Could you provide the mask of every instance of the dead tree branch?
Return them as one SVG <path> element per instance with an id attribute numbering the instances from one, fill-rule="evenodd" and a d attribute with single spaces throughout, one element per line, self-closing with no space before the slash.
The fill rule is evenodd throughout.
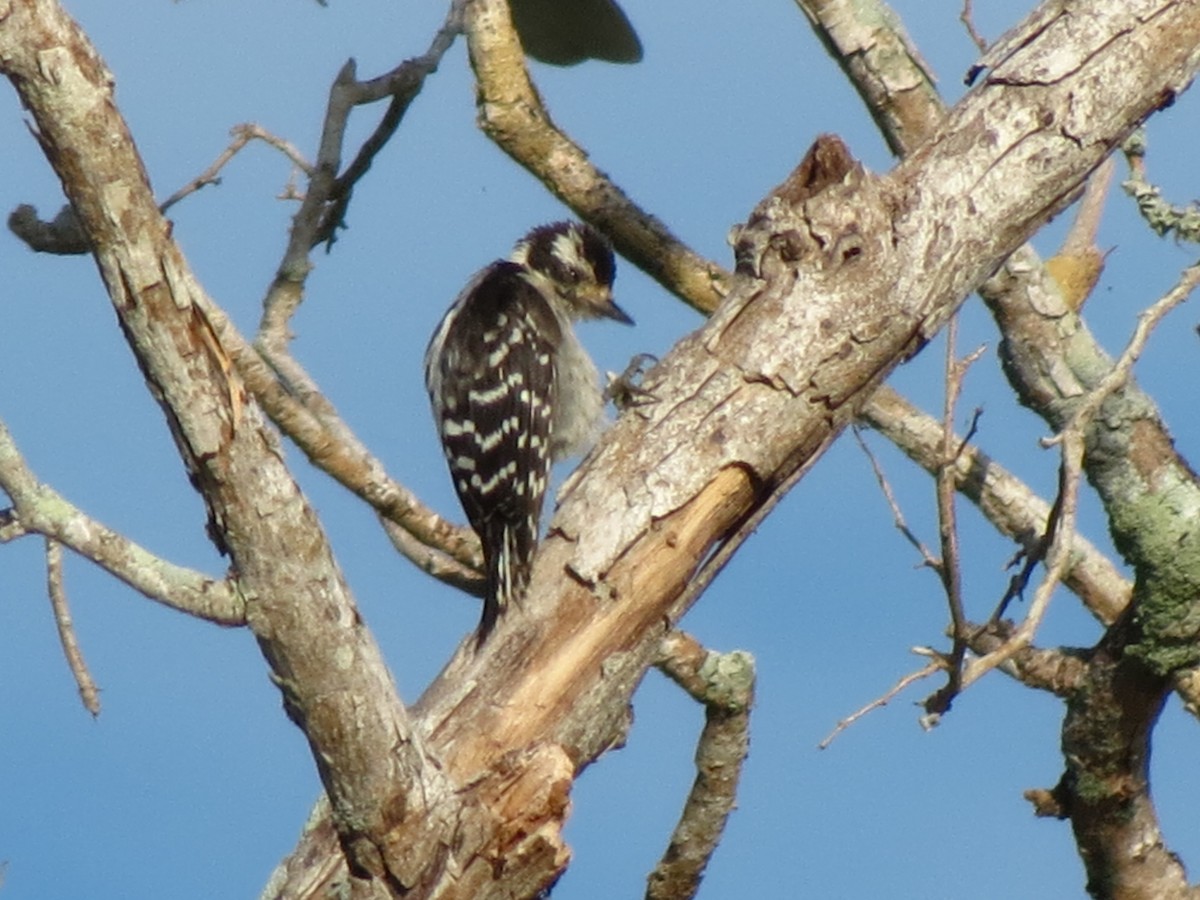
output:
<path id="1" fill-rule="evenodd" d="M 312 862 L 343 851 L 358 879 L 409 898 L 531 896 L 549 885 L 567 863 L 561 828 L 572 778 L 619 736 L 628 699 L 657 653 L 664 623 L 677 621 L 697 566 L 846 427 L 886 374 L 934 334 L 970 290 L 1052 213 L 1062 208 L 1111 146 L 1193 76 L 1200 23 L 1170 2 L 1134 28 L 1123 3 L 1090 0 L 1087 34 L 1035 31 L 1004 64 L 1021 86 L 992 78 L 950 112 L 940 133 L 885 178 L 868 177 L 831 138 L 820 141 L 805 166 L 759 209 L 738 236 L 739 277 L 727 301 L 704 329 L 677 345 L 647 386 L 659 401 L 621 419 L 606 436 L 561 508 L 537 562 L 527 604 L 504 620 L 479 654 L 464 646 L 411 711 L 402 708 L 311 511 L 283 466 L 269 430 L 205 313 L 207 305 L 152 201 L 101 62 L 50 0 L 15 0 L 0 27 L 0 66 L 19 91 L 89 235 L 123 328 L 163 409 L 190 473 L 209 506 L 213 536 L 232 556 L 249 603 L 247 615 L 297 724 L 304 729 L 330 799 L 341 848 L 316 845 Z M 948 254 L 959 262 L 932 273 L 921 261 Z M 101 152 L 84 138 L 99 129 L 113 137 Z M 1046 55 L 1060 68 L 1039 76 Z"/>
<path id="2" fill-rule="evenodd" d="M 711 314 L 729 288 L 728 274 L 720 267 L 702 257 L 678 240 L 660 220 L 639 208 L 607 175 L 597 169 L 584 151 L 553 123 L 530 79 L 519 39 L 511 21 L 506 0 L 471 0 L 466 9 L 466 29 L 470 54 L 478 85 L 479 118 L 482 129 L 505 152 L 537 178 L 566 205 L 610 236 L 619 253 L 698 311 Z"/>
<path id="3" fill-rule="evenodd" d="M 433 825 L 448 808 L 463 809 L 438 770 L 428 764 L 422 741 L 398 699 L 388 669 L 358 613 L 316 517 L 284 465 L 273 430 L 268 427 L 204 310 L 213 306 L 193 276 L 158 209 L 132 139 L 114 101 L 112 75 L 74 21 L 53 0 L 15 0 L 0 19 L 0 67 L 35 122 L 41 144 L 87 234 L 121 329 L 164 416 L 189 475 L 208 508 L 208 532 L 218 549 L 230 555 L 246 605 L 246 618 L 275 676 L 290 716 L 303 728 L 331 802 L 340 838 L 353 872 L 393 885 L 417 885 L 429 860 L 438 858 L 439 829 L 431 827 L 398 850 L 386 838 L 396 819 L 414 815 Z"/>
<path id="4" fill-rule="evenodd" d="M 1170 234 L 1190 243 L 1200 243 L 1200 204 L 1175 205 L 1164 199 L 1160 188 L 1148 180 L 1145 159 L 1147 144 L 1144 132 L 1139 131 L 1126 142 L 1123 148 L 1130 170 L 1129 176 L 1122 185 L 1125 192 L 1135 200 L 1142 216 L 1153 231 L 1161 237 Z"/>
<path id="5" fill-rule="evenodd" d="M 976 447 L 967 444 L 957 458 L 957 488 L 973 502 L 996 529 L 1019 543 L 1027 555 L 1036 550 L 1051 512 L 1050 505 L 1025 484 Z M 883 386 L 863 409 L 862 420 L 884 435 L 912 460 L 931 474 L 937 469 L 940 445 L 940 422 L 918 409 L 889 387 Z M 1064 583 L 1102 623 L 1111 625 L 1128 604 L 1132 586 L 1112 562 L 1089 541 L 1077 534 L 1072 545 L 1070 567 L 1064 575 Z"/>
<path id="6" fill-rule="evenodd" d="M 60 641 L 66 660 L 77 685 L 84 707 L 94 718 L 100 714 L 99 692 L 84 659 L 75 631 L 63 582 L 62 555 L 62 545 L 50 538 L 45 539 L 46 552 L 47 588 Z"/>
<path id="7" fill-rule="evenodd" d="M 148 598 L 177 610 L 220 625 L 244 625 L 246 621 L 245 602 L 232 580 L 217 580 L 198 572 L 171 564 L 87 516 L 50 487 L 40 482 L 29 468 L 4 423 L 0 420 L 0 487 L 13 502 L 12 510 L 0 511 L 0 543 L 32 534 L 42 535 L 91 561 Z"/>
<path id="8" fill-rule="evenodd" d="M 749 752 L 749 719 L 754 693 L 755 672 L 753 656 L 741 651 L 721 654 L 706 650 L 692 637 L 675 630 L 663 640 L 657 665 L 661 670 L 705 707 L 705 723 L 695 754 L 697 775 L 665 854 L 648 879 L 647 900 L 689 900 L 697 893 L 705 869 L 718 845 L 726 823 L 735 806 L 742 766 Z"/>

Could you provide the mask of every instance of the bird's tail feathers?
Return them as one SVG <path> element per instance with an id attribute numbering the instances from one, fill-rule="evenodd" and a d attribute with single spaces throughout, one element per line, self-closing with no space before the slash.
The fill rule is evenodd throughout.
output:
<path id="1" fill-rule="evenodd" d="M 500 551 L 487 559 L 487 580 L 483 612 L 478 632 L 478 644 L 482 644 L 494 627 L 499 617 L 509 606 L 520 602 L 528 587 L 536 545 L 536 533 L 526 524 L 509 523 L 499 523 L 495 540 L 484 539 L 484 546 L 500 547 Z"/>

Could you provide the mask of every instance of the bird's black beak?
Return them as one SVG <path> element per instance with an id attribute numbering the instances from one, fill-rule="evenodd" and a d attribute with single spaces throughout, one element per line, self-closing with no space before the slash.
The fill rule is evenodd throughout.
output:
<path id="1" fill-rule="evenodd" d="M 603 317 L 608 318 L 627 325 L 635 325 L 634 320 L 612 300 L 610 295 L 606 302 L 600 306 L 599 312 Z"/>

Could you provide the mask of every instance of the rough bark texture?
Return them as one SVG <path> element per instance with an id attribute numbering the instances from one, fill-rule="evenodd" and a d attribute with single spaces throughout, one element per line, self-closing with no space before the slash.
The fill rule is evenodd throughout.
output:
<path id="1" fill-rule="evenodd" d="M 1050 792 L 1029 792 L 1040 813 L 1069 816 L 1089 876 L 1088 889 L 1095 897 L 1150 898 L 1194 896 L 1181 863 L 1164 844 L 1151 799 L 1147 766 L 1152 729 L 1162 705 L 1163 675 L 1169 672 L 1189 709 L 1194 710 L 1195 670 L 1176 668 L 1193 660 L 1200 547 L 1191 525 L 1200 506 L 1195 475 L 1173 447 L 1165 426 L 1149 398 L 1131 382 L 1114 392 L 1088 427 L 1085 468 L 1106 509 L 1119 547 L 1138 575 L 1128 614 L 1119 617 L 1063 693 L 1069 699 L 1063 730 L 1063 751 L 1067 769 L 1047 812 L 1039 799 Z M 1009 258 L 1001 273 L 980 288 L 1002 333 L 1005 370 L 1021 401 L 1056 429 L 1062 428 L 1113 365 L 1078 317 L 1079 303 L 1071 304 L 1028 245 Z M 928 136 L 944 109 L 919 61 L 874 0 L 799 0 L 865 99 L 887 112 L 876 117 L 895 149 L 908 152 Z M 988 54 L 988 64 L 1004 58 L 1036 30 L 1087 28 L 1087 11 L 1048 3 L 1027 24 L 1005 36 Z M 1129 9 L 1131 21 L 1147 21 L 1154 13 L 1141 5 Z M 1045 687 L 1024 669 L 1022 682 Z M 1194 22 L 1196 6 L 1179 4 Z M 1194 34 L 1185 30 L 1178 40 L 1191 43 Z"/>
<path id="2" fill-rule="evenodd" d="M 416 880 L 433 851 L 421 843 L 384 850 L 390 825 L 400 818 L 422 815 L 442 792 L 426 761 L 378 649 L 362 623 L 316 517 L 284 465 L 275 434 L 246 393 L 204 310 L 210 303 L 192 275 L 156 205 L 136 147 L 113 102 L 111 74 L 77 27 L 55 3 L 32 0 L 0 5 L 0 65 L 34 118 L 39 139 L 87 233 L 121 328 L 167 421 L 191 479 L 207 505 L 211 539 L 231 558 L 248 619 L 291 716 L 304 731 L 334 807 L 343 841 L 358 867 L 395 881 Z"/>
<path id="3" fill-rule="evenodd" d="M 377 650 L 362 626 L 314 516 L 293 483 L 204 312 L 207 304 L 155 207 L 136 150 L 112 103 L 109 74 L 69 20 L 48 0 L 0 1 L 0 67 L 18 90 L 90 238 L 120 321 L 211 513 L 214 538 L 233 558 L 250 621 L 294 719 L 307 735 L 331 801 L 332 819 L 353 867 L 350 896 L 532 897 L 555 881 L 569 857 L 560 832 L 573 777 L 622 736 L 629 698 L 655 654 L 662 632 L 695 598 L 686 590 L 708 555 L 832 442 L 891 368 L 918 350 L 973 288 L 1076 192 L 1086 175 L 1143 119 L 1185 87 L 1196 68 L 1200 21 L 1197 3 L 1093 1 L 1041 21 L 947 117 L 932 138 L 887 177 L 868 176 L 833 139 L 823 139 L 797 174 L 762 203 L 738 240 L 740 278 L 712 322 L 680 343 L 646 381 L 659 402 L 622 417 L 569 490 L 536 566 L 529 601 L 503 621 L 481 653 L 462 649 L 409 714 L 401 707 Z M 295 856 L 297 880 L 275 880 L 276 896 L 300 896 L 340 877 L 328 828 L 318 819 Z"/>

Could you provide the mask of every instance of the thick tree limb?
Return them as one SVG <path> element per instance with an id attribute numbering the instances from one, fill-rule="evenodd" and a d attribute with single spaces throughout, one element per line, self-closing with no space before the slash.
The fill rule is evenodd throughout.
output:
<path id="1" fill-rule="evenodd" d="M 900 157 L 931 135 L 942 119 L 945 109 L 937 94 L 934 76 L 904 29 L 899 17 L 884 3 L 877 0 L 795 0 L 813 26 L 814 31 L 862 98 L 867 111 L 874 119 L 893 153 Z"/>
<path id="2" fill-rule="evenodd" d="M 1069 817 L 1088 875 L 1087 888 L 1092 897 L 1115 900 L 1192 900 L 1197 896 L 1178 857 L 1169 850 L 1160 829 L 1150 790 L 1150 760 L 1151 736 L 1170 683 L 1125 649 L 1142 641 L 1132 616 L 1114 625 L 1090 657 L 1077 691 L 1073 692 L 1063 730 L 1063 752 L 1067 770 L 1052 793 L 1058 817 Z"/>
<path id="3" fill-rule="evenodd" d="M 1200 25 L 1175 3 L 1139 23 L 1111 1 L 1075 4 L 1090 13 L 1088 34 L 1037 33 L 1004 65 L 1009 77 L 992 79 L 951 112 L 939 133 L 887 178 L 866 177 L 826 140 L 805 169 L 762 206 L 739 240 L 741 275 L 729 301 L 704 329 L 683 342 L 649 378 L 660 403 L 621 418 L 565 501 L 539 559 L 526 608 L 504 620 L 480 655 L 461 651 L 415 707 L 417 732 L 398 702 L 310 511 L 274 453 L 273 439 L 198 307 L 200 294 L 149 198 L 136 155 L 112 106 L 102 65 L 48 2 L 12 0 L 0 29 L 0 63 L 37 119 L 44 143 L 96 247 L 100 267 L 132 344 L 157 392 L 249 597 L 249 619 L 321 770 L 344 845 L 358 873 L 409 897 L 531 896 L 551 883 L 567 861 L 560 829 L 571 779 L 619 736 L 628 698 L 654 657 L 663 624 L 681 616 L 688 582 L 700 561 L 754 512 L 755 506 L 835 438 L 887 372 L 933 334 L 963 297 L 1049 215 L 1067 202 L 1089 172 L 1127 132 L 1193 75 Z M 432 773 L 425 753 L 437 755 L 441 768 Z"/>
<path id="4" fill-rule="evenodd" d="M 1090 652 L 1072 648 L 1047 649 L 1025 646 L 1018 649 L 999 665 L 999 669 L 1029 687 L 1050 692 L 1065 698 L 1071 697 L 1081 688 L 1087 675 L 1086 668 Z M 1011 624 L 1006 622 L 993 622 L 980 625 L 969 624 L 971 650 L 982 657 L 995 653 L 1011 640 L 1013 630 Z"/>
<path id="5" fill-rule="evenodd" d="M 1184 533 L 1196 516 L 1178 511 L 1200 508 L 1195 478 L 1186 462 L 1178 455 L 1151 400 L 1130 383 L 1107 400 L 1088 436 L 1085 467 L 1105 506 L 1119 550 L 1136 566 L 1138 577 L 1132 601 L 1144 628 L 1133 629 L 1119 621 L 1105 638 L 1104 651 L 1087 665 L 1087 687 L 1068 708 L 1063 740 L 1067 769 L 1052 806 L 1071 817 L 1076 839 L 1089 871 L 1089 889 L 1098 897 L 1144 898 L 1191 896 L 1183 871 L 1162 841 L 1149 792 L 1147 764 L 1150 734 L 1161 706 L 1160 679 L 1145 671 L 1137 657 L 1145 657 L 1160 674 L 1174 670 L 1177 689 L 1193 690 L 1196 680 L 1176 668 L 1195 660 L 1195 599 L 1200 579 L 1198 536 Z M 1109 362 L 1030 248 L 1022 248 L 981 291 L 1003 333 L 1002 357 L 1007 375 L 1023 402 L 1060 430 L 1082 400 L 1112 370 Z M 1057 31 L 1063 35 L 1084 33 L 1091 26 L 1090 8 L 1046 3 L 1030 22 L 1007 35 L 987 56 L 996 79 L 1030 34 Z M 1176 36 L 1178 49 L 1193 56 L 1199 52 L 1195 29 L 1200 10 L 1194 2 L 1169 4 L 1171 14 L 1183 14 L 1190 27 Z M 908 150 L 923 135 L 922 116 L 909 116 L 894 132 L 897 147 Z M 1129 24 L 1151 21 L 1164 11 L 1164 4 L 1128 5 Z M 922 107 L 933 111 L 939 102 L 931 89 L 915 91 Z M 900 54 L 892 56 L 902 70 L 908 64 Z M 873 3 L 852 4 L 856 14 Z M 1044 71 L 1051 72 L 1055 63 L 1047 56 Z"/>
<path id="6" fill-rule="evenodd" d="M 1088 432 L 1085 462 L 1088 477 L 1106 507 L 1116 545 L 1139 574 L 1133 594 L 1146 629 L 1142 637 L 1152 643 L 1143 648 L 1164 672 L 1196 661 L 1197 643 L 1186 609 L 1194 605 L 1200 578 L 1200 537 L 1190 526 L 1191 516 L 1177 514 L 1180 509 L 1200 509 L 1200 486 L 1187 463 L 1177 453 L 1151 399 L 1131 381 L 1107 397 Z M 1074 315 L 1062 305 L 1057 288 L 1026 268 L 1024 259 L 1014 263 L 981 291 L 1006 334 L 1001 353 L 1008 375 L 1023 400 L 1055 427 L 1061 429 L 1089 395 L 1112 371 L 1112 362 Z M 1016 270 L 1023 281 L 1041 285 L 1033 303 L 1005 288 Z"/>
<path id="7" fill-rule="evenodd" d="M 416 706 L 437 745 L 455 748 L 451 765 L 482 772 L 503 746 L 521 747 L 548 734 L 584 763 L 607 747 L 619 729 L 624 700 L 653 656 L 655 624 L 682 614 L 677 602 L 700 560 L 743 520 L 770 488 L 803 464 L 848 422 L 888 368 L 917 349 L 962 297 L 1053 211 L 1070 201 L 1087 175 L 1165 95 L 1185 86 L 1195 68 L 1200 25 L 1190 11 L 1165 2 L 1146 24 L 1132 29 L 1125 4 L 1086 3 L 1094 31 L 1088 35 L 1032 34 L 1020 55 L 1006 62 L 1006 73 L 977 89 L 949 114 L 936 135 L 885 179 L 870 179 L 854 169 L 813 163 L 765 204 L 739 240 L 743 277 L 710 323 L 677 347 L 646 379 L 659 403 L 619 419 L 564 500 L 539 557 L 524 614 L 506 618 L 478 658 L 456 657 Z M 1044 76 L 1039 67 L 1049 52 L 1056 70 Z M 816 180 L 824 190 L 802 191 Z"/>
<path id="8" fill-rule="evenodd" d="M 1111 487 L 1099 492 L 1114 525 L 1120 521 L 1117 545 L 1131 563 L 1171 575 L 1172 586 L 1164 596 L 1176 599 L 1153 603 L 1147 612 L 1158 624 L 1147 631 L 1166 640 L 1159 664 L 1178 667 L 1188 662 L 1195 635 L 1177 633 L 1179 623 L 1194 619 L 1177 606 L 1188 602 L 1200 580 L 1200 551 L 1180 553 L 1174 543 L 1189 517 L 1158 516 L 1159 510 L 1200 508 L 1200 498 L 1186 462 L 1176 452 L 1152 401 L 1132 383 L 1108 401 L 1120 414 L 1101 413 L 1090 439 L 1085 464 L 1094 487 L 1101 479 Z M 1024 247 L 980 291 L 1005 337 L 1001 350 L 1006 372 L 1022 401 L 1057 430 L 1062 427 L 1076 400 L 1086 395 L 1110 367 L 1109 359 L 1071 309 L 1032 248 Z M 897 114 L 878 119 L 894 147 L 905 152 L 931 133 L 941 106 L 926 71 L 910 53 L 897 52 L 907 40 L 879 2 L 846 4 L 838 0 L 799 0 L 865 97 L 874 97 Z M 1085 35 L 1091 27 L 1090 8 L 1045 4 L 1026 25 L 1016 28 L 990 51 L 985 63 L 997 66 L 988 79 L 1022 85 L 1025 77 L 1010 63 L 1030 34 L 1055 33 L 1068 40 Z M 1172 38 L 1178 53 L 1193 57 L 1200 52 L 1192 31 L 1200 12 L 1192 2 L 1123 4 L 1120 11 L 1129 14 L 1128 26 L 1157 20 L 1162 12 L 1178 16 L 1190 27 Z M 1044 67 L 1039 78 L 1055 71 L 1058 64 L 1048 53 L 1038 65 Z M 1165 90 L 1162 100 L 1169 103 L 1174 91 Z M 1159 593 L 1138 587 L 1139 595 Z"/>
<path id="9" fill-rule="evenodd" d="M 287 711 L 304 730 L 331 801 L 342 843 L 355 870 L 394 886 L 420 883 L 426 862 L 437 857 L 438 828 L 400 848 L 388 844 L 387 833 L 396 818 L 418 817 L 434 823 L 451 792 L 429 763 L 374 642 L 362 623 L 315 516 L 284 466 L 277 443 L 204 312 L 206 302 L 153 199 L 139 156 L 112 99 L 112 77 L 74 22 L 52 0 L 14 0 L 0 9 L 0 66 L 36 123 L 37 135 L 87 234 L 122 328 L 154 396 L 162 408 L 188 472 L 208 506 L 210 534 L 219 548 L 230 554 L 250 625 L 281 689 Z"/>

